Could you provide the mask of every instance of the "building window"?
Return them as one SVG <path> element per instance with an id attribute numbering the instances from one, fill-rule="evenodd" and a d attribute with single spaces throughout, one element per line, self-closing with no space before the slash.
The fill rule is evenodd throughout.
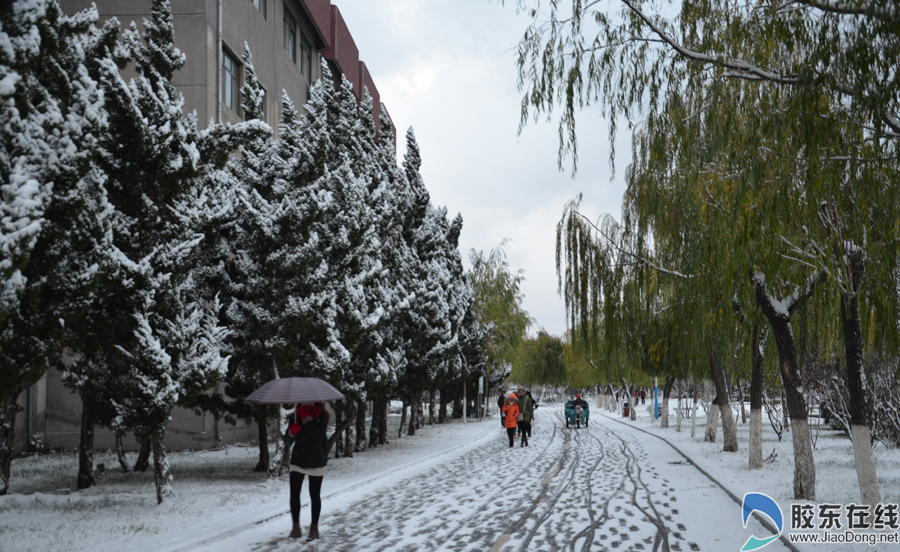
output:
<path id="1" fill-rule="evenodd" d="M 240 100 L 240 74 L 241 66 L 237 59 L 227 51 L 223 51 L 223 103 L 236 112 L 239 112 Z"/>
<path id="2" fill-rule="evenodd" d="M 284 47 L 288 52 L 291 59 L 294 63 L 297 63 L 297 35 L 296 22 L 288 9 L 284 5 Z"/>
<path id="3" fill-rule="evenodd" d="M 252 4 L 258 9 L 264 19 L 266 18 L 266 0 L 251 0 Z"/>
<path id="4" fill-rule="evenodd" d="M 305 35 L 302 32 L 300 36 L 301 44 L 301 72 L 305 74 L 307 79 L 307 82 L 310 83 L 312 79 L 312 57 L 311 46 Z"/>

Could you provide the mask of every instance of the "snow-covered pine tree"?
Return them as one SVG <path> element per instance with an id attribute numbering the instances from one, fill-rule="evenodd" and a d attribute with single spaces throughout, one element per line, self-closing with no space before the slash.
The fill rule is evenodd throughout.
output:
<path id="1" fill-rule="evenodd" d="M 68 17 L 63 14 L 55 0 L 39 0 L 0 8 L 0 90 L 0 252 L 0 407 L 0 496 L 8 492 L 17 396 L 44 373 L 50 362 L 59 362 L 66 329 L 75 326 L 94 293 L 100 261 L 98 253 L 108 247 L 110 236 L 105 180 L 94 164 L 97 136 L 103 133 L 107 124 L 101 95 L 85 67 L 86 51 L 92 47 L 85 33 L 98 18 L 95 8 Z"/>
<path id="2" fill-rule="evenodd" d="M 464 306 L 454 304 L 453 291 L 455 278 L 462 278 L 462 264 L 457 250 L 455 256 L 458 266 L 454 264 L 452 252 L 456 247 L 462 220 L 458 218 L 454 225 L 460 225 L 452 230 L 444 208 L 436 209 L 430 205 L 430 198 L 420 174 L 421 158 L 414 132 L 411 127 L 407 133 L 407 153 L 403 164 L 410 192 L 406 196 L 410 203 L 405 209 L 404 236 L 414 253 L 415 262 L 408 285 L 415 295 L 402 323 L 407 359 L 406 367 L 399 381 L 401 396 L 409 402 L 416 400 L 434 383 L 438 368 L 448 361 L 458 366 L 458 335 L 459 325 L 465 312 Z"/>
<path id="3" fill-rule="evenodd" d="M 309 141 L 301 136 L 300 117 L 289 97 L 283 92 L 279 138 L 268 153 L 247 151 L 246 164 L 239 168 L 244 186 L 239 189 L 242 231 L 235 237 L 235 273 L 241 288 L 228 310 L 227 317 L 234 333 L 230 388 L 226 392 L 236 395 L 275 377 L 301 375 L 304 367 L 306 334 L 320 314 L 316 301 L 330 302 L 330 298 L 313 296 L 311 282 L 325 277 L 328 268 L 316 263 L 320 239 L 312 230 L 320 211 L 332 202 L 331 195 L 319 188 L 320 176 L 324 171 L 324 155 L 312 156 L 307 146 L 318 152 L 328 152 L 327 134 L 310 131 Z M 319 114 L 325 118 L 324 109 L 315 109 L 323 104 L 323 87 L 317 84 L 310 95 L 308 118 Z M 276 440 L 277 450 L 270 467 L 270 475 L 278 475 L 281 458 L 280 440 Z M 325 132 L 325 123 L 313 127 Z"/>
<path id="4" fill-rule="evenodd" d="M 114 206 L 112 246 L 102 284 L 104 293 L 96 297 L 81 328 L 80 357 L 64 374 L 64 381 L 82 395 L 87 415 L 105 415 L 113 404 L 115 418 L 95 420 L 121 433 L 132 431 L 140 442 L 152 441 L 158 502 L 170 493 L 168 468 L 163 442 L 165 426 L 177 401 L 204 391 L 222 377 L 227 360 L 220 353 L 226 331 L 218 323 L 218 299 L 204 296 L 192 269 L 194 250 L 204 237 L 197 232 L 204 216 L 194 201 L 198 195 L 192 188 L 200 182 L 196 121 L 182 115 L 183 99 L 170 82 L 174 72 L 184 64 L 184 56 L 175 48 L 171 9 L 167 0 L 153 0 L 151 20 L 144 20 L 145 33 L 141 34 L 134 23 L 123 34 L 114 54 L 120 65 L 133 59 L 137 75 L 126 84 L 117 73 L 107 71 L 101 80 L 107 103 L 111 131 L 102 140 L 101 166 L 108 179 L 110 203 Z"/>
<path id="5" fill-rule="evenodd" d="M 264 91 L 259 84 L 249 47 L 246 43 L 242 57 L 245 74 L 240 96 L 245 120 L 234 125 L 211 124 L 207 130 L 199 132 L 201 157 L 205 165 L 195 204 L 204 207 L 207 214 L 201 230 L 205 236 L 198 252 L 197 271 L 207 297 L 219 296 L 223 306 L 220 312 L 220 323 L 232 330 L 226 342 L 226 350 L 231 357 L 225 379 L 224 397 L 221 393 L 195 395 L 187 406 L 199 411 L 211 412 L 228 423 L 256 423 L 259 434 L 259 458 L 254 471 L 267 471 L 270 464 L 268 445 L 268 421 L 277 415 L 274 407 L 249 405 L 241 400 L 272 377 L 271 370 L 247 355 L 243 345 L 245 338 L 241 321 L 230 320 L 228 315 L 242 312 L 231 308 L 233 303 L 244 299 L 246 277 L 235 254 L 243 241 L 246 230 L 246 213 L 239 198 L 263 178 L 274 147 L 272 128 L 263 120 Z"/>
<path id="6" fill-rule="evenodd" d="M 382 125 L 376 135 L 373 155 L 374 164 L 370 166 L 380 183 L 373 193 L 373 209 L 377 217 L 381 247 L 380 254 L 383 270 L 383 292 L 385 313 L 382 324 L 377 333 L 377 349 L 374 354 L 365 388 L 367 397 L 372 401 L 373 407 L 368 443 L 371 447 L 387 443 L 386 424 L 386 414 L 389 397 L 396 387 L 399 374 L 405 369 L 407 358 L 404 337 L 404 321 L 411 302 L 414 298 L 413 282 L 416 263 L 413 249 L 404 236 L 408 208 L 411 204 L 409 186 L 403 170 L 398 165 L 392 137 L 392 122 L 385 116 L 386 110 L 382 107 L 380 119 Z M 362 106 L 365 115 L 370 109 L 365 96 Z M 356 438 L 364 442 L 364 436 L 360 430 Z"/>

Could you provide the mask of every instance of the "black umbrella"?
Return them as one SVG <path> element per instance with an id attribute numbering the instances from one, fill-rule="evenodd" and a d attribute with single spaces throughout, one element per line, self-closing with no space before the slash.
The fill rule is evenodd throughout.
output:
<path id="1" fill-rule="evenodd" d="M 306 377 L 291 377 L 272 380 L 263 385 L 244 399 L 247 403 L 264 405 L 275 404 L 297 404 L 343 400 L 345 396 L 328 383 L 318 378 Z"/>

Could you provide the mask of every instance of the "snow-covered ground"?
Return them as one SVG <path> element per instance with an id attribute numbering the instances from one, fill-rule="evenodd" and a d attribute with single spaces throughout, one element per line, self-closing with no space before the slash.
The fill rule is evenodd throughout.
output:
<path id="1" fill-rule="evenodd" d="M 0 552 L 62 550 L 68 551 L 190 550 L 203 549 L 202 542 L 245 529 L 274 516 L 289 530 L 287 477 L 270 482 L 264 474 L 252 473 L 258 454 L 257 445 L 228 447 L 223 450 L 195 452 L 169 452 L 175 496 L 157 506 L 151 468 L 145 473 L 122 473 L 113 452 L 97 453 L 94 461 L 107 469 L 94 488 L 72 493 L 77 473 L 77 452 L 66 452 L 13 460 L 10 495 L 0 496 Z M 498 425 L 496 419 L 466 424 L 453 420 L 443 425 L 427 426 L 413 437 L 393 438 L 388 445 L 358 453 L 351 459 L 330 459 L 322 493 L 326 504 L 343 493 L 351 495 L 373 487 L 371 482 L 387 482 L 410 475 L 460 454 L 484 441 Z M 391 415 L 388 419 L 390 436 L 396 437 L 400 416 Z M 303 513 L 308 524 L 308 497 L 303 497 Z"/>
<path id="2" fill-rule="evenodd" d="M 496 417 L 468 425 L 455 420 L 346 459 L 330 459 L 323 489 L 322 540 L 311 543 L 288 539 L 287 483 L 250 472 L 256 460 L 256 447 L 230 447 L 220 451 L 171 453 L 176 496 L 157 507 L 151 474 L 122 474 L 112 453 L 97 455 L 107 470 L 96 487 L 82 492 L 47 492 L 72 486 L 78 468 L 75 453 L 61 453 L 13 461 L 13 494 L 0 498 L 0 551 L 46 550 L 51 547 L 68 550 L 176 550 L 280 552 L 303 549 L 327 551 L 400 550 L 648 550 L 697 551 L 739 550 L 750 534 L 761 537 L 772 534 L 753 520 L 743 529 L 740 505 L 671 446 L 643 430 L 664 437 L 734 495 L 760 491 L 776 499 L 789 522 L 792 472 L 790 434 L 780 443 L 769 425 L 764 426 L 765 455 L 776 454 L 760 471 L 746 470 L 748 425 L 738 424 L 740 452 L 724 454 L 719 443 L 702 443 L 705 419 L 699 410 L 697 438 L 690 438 L 690 420 L 685 420 L 680 434 L 671 428 L 651 424 L 647 410 L 639 406 L 637 421 L 625 421 L 594 406 L 590 428 L 566 430 L 559 405 L 542 405 L 529 447 L 510 449 Z M 838 433 L 822 428 L 816 441 L 817 493 L 820 502 L 852 503 L 858 495 L 849 441 Z M 900 452 L 879 448 L 876 456 L 884 503 L 898 503 L 900 488 Z M 796 545 L 797 550 L 898 550 L 897 545 Z M 304 492 L 301 524 L 309 528 L 308 498 Z M 390 416 L 391 434 L 395 436 L 400 416 Z M 765 551 L 787 549 L 776 540 Z"/>

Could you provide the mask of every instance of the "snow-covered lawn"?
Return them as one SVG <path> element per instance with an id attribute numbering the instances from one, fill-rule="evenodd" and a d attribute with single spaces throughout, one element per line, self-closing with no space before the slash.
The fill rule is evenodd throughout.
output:
<path id="1" fill-rule="evenodd" d="M 77 452 L 64 452 L 14 460 L 12 464 L 11 494 L 0 497 L 0 552 L 63 550 L 70 552 L 84 551 L 171 550 L 190 549 L 225 532 L 234 533 L 289 510 L 287 478 L 268 482 L 266 475 L 252 472 L 259 452 L 255 444 L 200 452 L 169 452 L 175 497 L 157 506 L 151 468 L 145 473 L 122 473 L 113 452 L 97 453 L 94 461 L 107 469 L 94 488 L 72 493 L 77 473 Z M 499 426 L 496 419 L 464 424 L 455 419 L 443 425 L 427 426 L 412 437 L 396 438 L 400 417 L 392 415 L 388 417 L 390 443 L 355 455 L 352 459 L 330 459 L 322 493 L 324 498 L 370 485 L 409 475 L 464 452 Z M 304 493 L 302 514 L 308 523 L 308 498 Z"/>
<path id="2" fill-rule="evenodd" d="M 681 433 L 676 432 L 676 411 L 673 405 L 670 409 L 670 428 L 660 428 L 658 420 L 651 424 L 649 401 L 636 409 L 637 420 L 633 422 L 595 406 L 595 413 L 602 413 L 666 439 L 738 496 L 742 496 L 747 492 L 764 492 L 781 504 L 785 510 L 793 500 L 793 468 L 791 434 L 785 431 L 780 442 L 765 415 L 763 419 L 762 435 L 763 457 L 769 459 L 774 451 L 774 459 L 764 463 L 763 470 L 748 470 L 749 422 L 741 424 L 739 412 L 735 414 L 739 451 L 735 453 L 722 452 L 722 429 L 719 423 L 716 443 L 705 443 L 703 439 L 707 418 L 702 408 L 698 408 L 696 437 L 690 438 L 690 419 L 683 419 Z M 816 495 L 818 502 L 848 504 L 860 501 L 860 497 L 850 440 L 842 433 L 822 424 L 817 429 L 816 418 L 810 418 L 810 429 L 815 443 L 814 454 L 816 469 Z M 879 443 L 874 450 L 883 503 L 900 503 L 900 450 L 887 448 Z"/>

